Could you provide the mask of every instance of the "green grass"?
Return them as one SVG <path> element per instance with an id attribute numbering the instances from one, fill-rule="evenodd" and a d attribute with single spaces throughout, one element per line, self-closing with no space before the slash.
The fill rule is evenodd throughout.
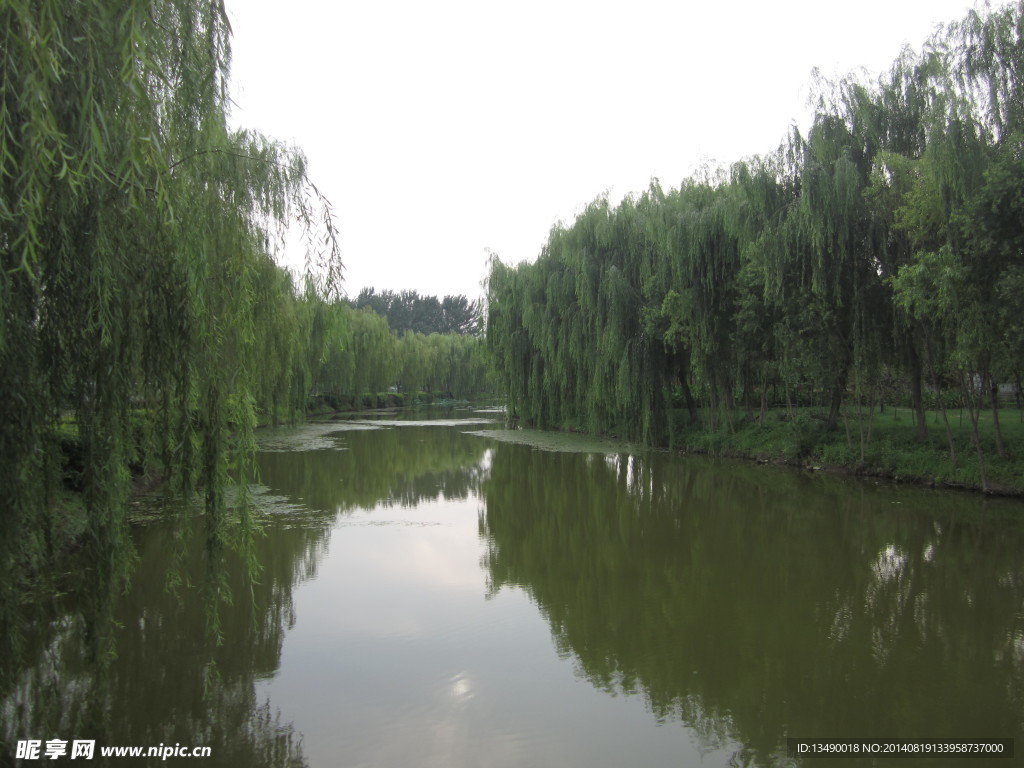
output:
<path id="1" fill-rule="evenodd" d="M 828 430 L 822 411 L 810 408 L 795 409 L 791 415 L 785 408 L 769 411 L 763 424 L 750 421 L 743 412 L 731 415 L 732 428 L 720 414 L 715 429 L 689 423 L 685 411 L 673 411 L 673 447 L 712 455 L 741 457 L 894 478 L 902 481 L 981 489 L 982 483 L 977 453 L 972 443 L 969 414 L 958 409 L 947 411 L 958 457 L 955 467 L 951 459 L 944 425 L 938 411 L 927 412 L 928 437 L 919 441 L 910 409 L 888 407 L 884 413 L 875 413 L 870 426 L 866 410 L 859 422 L 856 410 L 848 410 L 836 429 Z M 989 488 L 991 492 L 1024 495 L 1024 422 L 1017 408 L 1004 408 L 1000 413 L 1000 426 L 1010 458 L 1002 459 L 997 455 L 991 411 L 982 413 L 978 423 Z M 864 438 L 863 461 L 861 449 L 861 424 Z"/>

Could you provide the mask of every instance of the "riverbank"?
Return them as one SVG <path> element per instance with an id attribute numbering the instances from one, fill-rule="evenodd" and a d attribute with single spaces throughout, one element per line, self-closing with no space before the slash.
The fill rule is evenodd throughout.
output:
<path id="1" fill-rule="evenodd" d="M 889 406 L 881 413 L 846 414 L 835 429 L 828 429 L 824 412 L 810 407 L 768 409 L 763 420 L 749 418 L 744 411 L 736 411 L 727 418 L 720 412 L 693 423 L 684 409 L 670 411 L 670 449 L 688 453 L 784 465 L 807 470 L 880 478 L 910 484 L 1024 498 L 1024 412 L 1012 407 L 1000 411 L 1000 426 L 1008 458 L 998 456 L 990 410 L 979 415 L 984 481 L 978 452 L 972 442 L 969 415 L 961 409 L 947 410 L 956 461 L 951 460 L 949 439 L 940 411 L 926 411 L 927 437 L 919 441 L 913 412 L 909 408 Z M 355 402 L 348 408 L 325 408 L 307 413 L 307 418 L 362 409 Z M 392 395 L 378 395 L 377 408 L 404 407 L 386 399 Z M 577 427 L 565 426 L 566 431 L 585 432 Z M 364 402 L 364 409 L 373 409 L 372 404 Z M 440 400 L 433 405 L 451 404 Z"/>
<path id="2" fill-rule="evenodd" d="M 744 413 L 733 413 L 729 419 L 719 413 L 712 428 L 710 417 L 702 424 L 692 424 L 684 410 L 670 413 L 671 434 L 670 447 L 685 452 L 784 464 L 808 469 L 885 478 L 934 487 L 972 490 L 997 495 L 1024 497 L 1024 416 L 1016 409 L 1004 409 L 1000 415 L 1000 425 L 1008 459 L 998 456 L 991 412 L 980 414 L 981 460 L 972 442 L 969 416 L 957 410 L 947 411 L 956 459 L 952 461 L 946 429 L 939 412 L 926 413 L 928 436 L 919 441 L 911 410 L 891 407 L 869 419 L 867 413 L 847 415 L 833 431 L 828 429 L 823 415 L 812 408 L 770 410 L 763 421 L 750 420 Z"/>
<path id="3" fill-rule="evenodd" d="M 940 413 L 927 412 L 928 437 L 923 441 L 918 440 L 911 410 L 890 407 L 874 416 L 847 414 L 835 430 L 828 430 L 823 414 L 815 408 L 770 409 L 762 421 L 750 419 L 742 410 L 726 418 L 722 413 L 706 414 L 695 424 L 684 409 L 669 412 L 670 448 L 681 452 L 785 465 L 809 470 L 875 477 L 939 488 L 961 489 L 1024 498 L 1024 413 L 1012 407 L 1002 410 L 1000 423 L 1009 458 L 1000 458 L 996 449 L 991 412 L 982 413 L 979 422 L 986 483 L 982 481 L 981 465 L 972 442 L 969 416 L 959 410 L 947 411 L 957 462 L 951 460 L 949 443 Z M 85 528 L 81 448 L 74 423 L 62 424 L 63 481 L 51 509 L 49 544 L 56 553 L 80 547 Z M 311 400 L 304 418 L 320 418 L 354 411 L 455 404 L 424 392 L 414 398 L 397 393 L 382 393 L 339 402 L 321 398 Z M 132 496 L 152 491 L 160 485 L 161 477 L 144 472 L 145 462 L 139 459 L 132 464 Z"/>

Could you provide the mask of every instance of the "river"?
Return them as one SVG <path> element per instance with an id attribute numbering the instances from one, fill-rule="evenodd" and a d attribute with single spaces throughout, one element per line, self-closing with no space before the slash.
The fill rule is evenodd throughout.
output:
<path id="1" fill-rule="evenodd" d="M 142 515 L 132 531 L 139 558 L 129 591 L 97 607 L 87 576 L 69 570 L 58 591 L 38 600 L 24 658 L 0 691 L 1 748 L 13 755 L 18 739 L 91 739 L 106 745 L 209 745 L 210 757 L 165 762 L 206 766 L 416 767 L 793 766 L 817 764 L 788 755 L 786 738 L 975 739 L 1016 738 L 1024 720 L 1024 503 L 656 451 L 582 437 L 504 430 L 496 410 L 466 410 L 427 417 L 369 414 L 262 432 L 255 503 L 262 532 L 255 545 L 262 570 L 250 593 L 236 561 L 224 576 L 234 601 L 218 610 L 222 642 L 217 646 L 208 630 L 202 520 Z M 99 757 L 90 764 L 158 764 L 159 760 Z M 168 572 L 178 573 L 187 586 L 168 590 Z M 900 760 L 897 765 L 947 765 L 950 761 Z M 95 642 L 105 615 L 110 645 Z M 855 758 L 842 765 L 881 764 Z M 182 536 L 183 523 L 200 535 Z"/>

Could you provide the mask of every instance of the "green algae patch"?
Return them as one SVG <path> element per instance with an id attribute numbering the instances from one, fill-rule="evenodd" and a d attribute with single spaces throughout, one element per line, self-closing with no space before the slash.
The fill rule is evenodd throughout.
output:
<path id="1" fill-rule="evenodd" d="M 329 422 L 314 422 L 297 426 L 279 427 L 260 433 L 257 439 L 258 450 L 262 452 L 281 452 L 327 450 L 345 450 L 341 443 L 346 432 L 376 429 L 383 428 L 382 424 L 370 422 L 343 422 L 331 421 Z"/>

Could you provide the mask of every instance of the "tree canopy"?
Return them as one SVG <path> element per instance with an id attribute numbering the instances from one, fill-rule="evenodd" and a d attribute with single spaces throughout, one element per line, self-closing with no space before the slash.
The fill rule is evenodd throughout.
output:
<path id="1" fill-rule="evenodd" d="M 0 488 L 0 618 L 7 652 L 18 647 L 17 627 L 6 627 L 25 579 L 56 553 L 72 518 L 84 517 L 86 530 L 74 532 L 101 565 L 96 594 L 111 594 L 131 567 L 126 505 L 133 480 L 160 478 L 183 510 L 202 506 L 211 630 L 217 632 L 217 604 L 229 597 L 223 557 L 233 547 L 254 570 L 253 529 L 245 498 L 254 467 L 254 425 L 302 415 L 316 395 L 357 406 L 363 396 L 392 388 L 466 397 L 487 387 L 486 362 L 475 330 L 478 308 L 463 297 L 420 297 L 414 292 L 383 296 L 411 316 L 400 339 L 384 318 L 341 300 L 341 264 L 332 209 L 310 180 L 302 151 L 229 124 L 230 29 L 222 0 L 7 0 L 0 4 Z M 308 239 L 307 269 L 300 281 L 275 262 L 275 253 L 296 220 Z M 85 515 L 68 515 L 68 507 L 81 503 Z"/>
<path id="2" fill-rule="evenodd" d="M 816 112 L 806 136 L 794 128 L 775 151 L 685 180 L 677 189 L 651 188 L 614 206 L 604 197 L 592 202 L 570 226 L 555 227 L 536 262 L 510 266 L 492 259 L 488 284 L 487 343 L 509 398 L 511 416 L 533 425 L 582 427 L 655 443 L 671 442 L 674 410 L 685 408 L 691 420 L 730 424 L 738 402 L 751 420 L 763 416 L 767 404 L 811 392 L 834 427 L 850 404 L 872 407 L 893 380 L 911 396 L 919 432 L 925 434 L 924 393 L 930 390 L 940 406 L 952 391 L 976 421 L 980 408 L 992 406 L 999 452 L 1006 451 L 999 437 L 996 382 L 1020 381 L 1024 360 L 1021 326 L 1024 311 L 1021 191 L 1024 2 L 978 10 L 936 32 L 918 52 L 907 48 L 875 82 L 819 80 Z M 976 429 L 973 444 L 983 462 Z"/>
<path id="3" fill-rule="evenodd" d="M 414 289 L 397 292 L 389 290 L 378 291 L 372 286 L 361 290 L 357 297 L 349 303 L 356 309 L 367 307 L 386 319 L 390 328 L 401 335 L 407 332 L 429 334 L 433 333 L 476 334 L 480 331 L 481 308 L 479 302 L 470 302 L 465 295 L 446 295 L 439 301 L 436 296 L 421 296 Z"/>
<path id="4" fill-rule="evenodd" d="M 75 428 L 81 447 L 83 492 L 89 520 L 87 539 L 101 553 L 122 544 L 131 465 L 144 457 L 159 464 L 181 499 L 204 488 L 210 559 L 214 562 L 234 531 L 251 527 L 241 503 L 233 526 L 224 493 L 230 471 L 247 476 L 257 396 L 276 387 L 272 380 L 289 363 L 278 356 L 267 365 L 261 344 L 275 341 L 286 359 L 283 334 L 296 329 L 302 318 L 266 313 L 264 301 L 288 302 L 293 287 L 272 261 L 273 246 L 284 226 L 297 218 L 324 248 L 310 251 L 310 265 L 325 296 L 336 290 L 341 268 L 330 208 L 310 182 L 302 152 L 251 132 L 228 127 L 229 26 L 222 3 L 196 0 L 77 0 L 10 0 L 0 5 L 0 63 L 3 85 L 0 109 L 0 484 L 4 498 L 0 518 L 0 582 L 4 601 L 12 600 L 19 576 L 46 555 L 64 457 L 59 449 L 64 431 Z"/>

